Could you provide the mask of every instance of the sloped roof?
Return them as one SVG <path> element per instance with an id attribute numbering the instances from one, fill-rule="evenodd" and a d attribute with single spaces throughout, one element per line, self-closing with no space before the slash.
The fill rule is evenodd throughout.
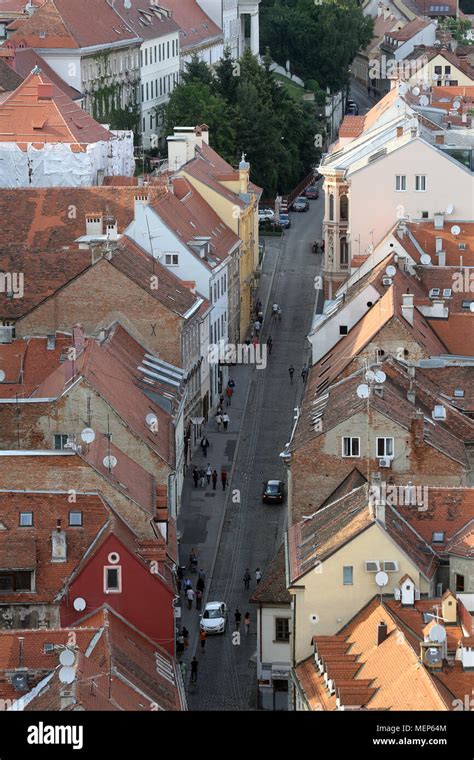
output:
<path id="1" fill-rule="evenodd" d="M 0 344 L 0 368 L 5 374 L 5 379 L 0 384 L 0 398 L 5 398 L 16 396 L 20 398 L 29 396 L 33 391 L 53 370 L 57 365 L 61 356 L 72 344 L 71 336 L 60 334 L 55 336 L 55 345 L 53 349 L 47 349 L 47 339 L 42 337 L 31 337 L 23 339 L 17 339 L 8 344 Z"/>
<path id="2" fill-rule="evenodd" d="M 22 83 L 23 79 L 6 61 L 0 58 L 0 92 L 9 92 L 13 91 Z"/>
<path id="3" fill-rule="evenodd" d="M 457 532 L 450 539 L 446 547 L 447 553 L 461 557 L 472 558 L 474 557 L 474 518 L 473 518 Z"/>
<path id="4" fill-rule="evenodd" d="M 54 84 L 70 98 L 74 101 L 83 98 L 82 93 L 78 90 L 71 86 L 56 73 L 51 67 L 34 49 L 28 48 L 13 48 L 12 51 L 13 56 L 12 65 L 16 73 L 21 76 L 21 80 L 26 79 L 36 65 L 39 67 L 44 75 L 48 77 L 53 84 Z"/>
<path id="5" fill-rule="evenodd" d="M 221 182 L 226 181 L 238 181 L 239 175 L 238 171 L 227 162 L 210 146 L 203 141 L 202 146 L 196 146 L 195 157 L 182 167 L 182 171 L 186 172 L 209 187 L 227 200 L 240 207 L 244 208 L 248 206 L 250 201 L 229 189 Z M 248 191 L 260 197 L 263 191 L 260 187 L 249 181 Z"/>
<path id="6" fill-rule="evenodd" d="M 204 11 L 196 0 L 163 0 L 161 4 L 172 12 L 172 17 L 181 29 L 180 36 L 180 46 L 182 50 L 197 47 L 203 47 L 207 44 L 214 44 L 223 39 L 223 32 Z"/>
<path id="7" fill-rule="evenodd" d="M 291 602 L 291 596 L 288 591 L 286 585 L 285 552 L 284 544 L 282 544 L 266 569 L 263 577 L 250 599 L 251 602 L 259 603 L 278 604 L 289 605 Z"/>
<path id="8" fill-rule="evenodd" d="M 128 27 L 135 32 L 137 36 L 146 40 L 151 40 L 180 31 L 180 27 L 175 18 L 175 14 L 168 18 L 163 14 L 151 3 L 143 3 L 138 0 L 129 0 L 128 7 L 123 4 L 117 5 L 115 9 L 117 13 L 126 23 Z M 159 3 L 160 7 L 165 7 L 166 3 Z"/>

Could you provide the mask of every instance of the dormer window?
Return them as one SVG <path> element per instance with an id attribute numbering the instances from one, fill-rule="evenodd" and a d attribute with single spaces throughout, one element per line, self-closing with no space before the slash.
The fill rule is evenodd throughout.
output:
<path id="1" fill-rule="evenodd" d="M 432 534 L 432 543 L 444 543 L 445 541 L 445 535 L 444 531 L 434 531 Z"/>
<path id="2" fill-rule="evenodd" d="M 454 397 L 457 398 L 464 398 L 465 394 L 464 390 L 459 388 L 455 388 L 457 389 L 454 389 Z"/>
<path id="3" fill-rule="evenodd" d="M 19 521 L 19 526 L 22 527 L 32 527 L 33 525 L 33 513 L 31 512 L 20 512 Z"/>

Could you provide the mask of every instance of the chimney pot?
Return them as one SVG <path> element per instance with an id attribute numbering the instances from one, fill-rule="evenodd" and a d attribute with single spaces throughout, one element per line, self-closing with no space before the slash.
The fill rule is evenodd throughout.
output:
<path id="1" fill-rule="evenodd" d="M 380 621 L 377 628 L 377 646 L 380 646 L 387 637 L 388 636 L 388 632 L 386 623 L 384 621 Z"/>

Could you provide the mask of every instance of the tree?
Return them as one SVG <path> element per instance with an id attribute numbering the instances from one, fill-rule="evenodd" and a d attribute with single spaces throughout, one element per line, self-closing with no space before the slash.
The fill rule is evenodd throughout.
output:
<path id="1" fill-rule="evenodd" d="M 194 81 L 201 82 L 202 84 L 210 86 L 213 82 L 213 76 L 210 69 L 206 63 L 199 59 L 198 55 L 194 53 L 192 56 L 191 61 L 185 64 L 185 70 L 182 74 L 182 83 L 187 84 Z"/>
<path id="2" fill-rule="evenodd" d="M 220 61 L 214 66 L 215 76 L 213 84 L 214 92 L 226 100 L 230 105 L 235 105 L 237 98 L 237 88 L 240 75 L 240 63 L 232 58 L 230 49 L 226 47 L 224 54 Z"/>

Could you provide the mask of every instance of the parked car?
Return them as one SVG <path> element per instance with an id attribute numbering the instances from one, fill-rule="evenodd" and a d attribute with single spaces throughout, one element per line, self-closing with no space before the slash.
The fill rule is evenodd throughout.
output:
<path id="1" fill-rule="evenodd" d="M 263 483 L 264 486 L 262 496 L 262 501 L 265 503 L 283 503 L 285 496 L 285 486 L 283 481 L 277 480 L 269 480 Z"/>
<path id="2" fill-rule="evenodd" d="M 359 108 L 357 104 L 352 99 L 348 99 L 346 103 L 346 114 L 351 115 L 358 115 L 359 113 Z"/>
<path id="3" fill-rule="evenodd" d="M 307 187 L 305 193 L 307 199 L 318 199 L 319 197 L 319 192 L 318 188 L 314 185 Z"/>
<path id="4" fill-rule="evenodd" d="M 309 210 L 309 202 L 306 197 L 300 196 L 293 201 L 292 210 L 298 212 L 304 212 Z"/>
<path id="5" fill-rule="evenodd" d="M 211 634 L 224 633 L 226 628 L 228 615 L 228 608 L 224 602 L 214 601 L 206 603 L 206 605 L 200 621 L 200 629 L 204 631 L 207 634 Z"/>
<path id="6" fill-rule="evenodd" d="M 262 222 L 268 220 L 273 221 L 274 217 L 275 217 L 275 213 L 272 209 L 268 208 L 261 208 L 263 209 L 259 209 L 258 214 L 259 222 Z"/>
<path id="7" fill-rule="evenodd" d="M 291 227 L 291 223 L 289 215 L 285 213 L 280 212 L 278 220 L 275 220 L 275 222 L 285 229 L 287 229 Z"/>

